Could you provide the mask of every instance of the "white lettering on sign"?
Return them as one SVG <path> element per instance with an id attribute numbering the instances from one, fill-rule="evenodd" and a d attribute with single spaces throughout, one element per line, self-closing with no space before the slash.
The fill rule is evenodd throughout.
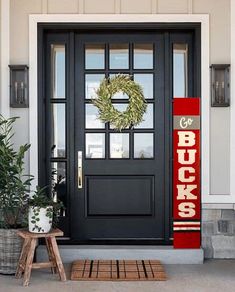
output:
<path id="1" fill-rule="evenodd" d="M 182 129 L 186 129 L 187 127 L 192 125 L 193 121 L 193 119 L 189 118 L 182 117 L 180 120 L 180 126 Z"/>
<path id="2" fill-rule="evenodd" d="M 191 202 L 184 202 L 179 204 L 179 212 L 180 210 L 179 214 L 180 216 L 185 218 L 188 217 L 193 217 L 195 214 L 195 204 Z"/>
<path id="3" fill-rule="evenodd" d="M 193 200 L 197 199 L 197 196 L 193 194 L 192 195 L 192 191 L 196 189 L 197 187 L 197 185 L 187 185 L 181 184 L 183 185 L 177 185 L 178 192 L 177 199 L 180 200 L 185 200 L 185 199 L 189 200 Z"/>
<path id="4" fill-rule="evenodd" d="M 179 131 L 178 133 L 179 139 L 178 146 L 181 147 L 185 147 L 194 146 L 195 144 L 195 134 L 191 131 Z"/>
<path id="5" fill-rule="evenodd" d="M 195 180 L 195 176 L 191 176 L 188 174 L 192 174 L 195 173 L 195 169 L 192 167 L 181 167 L 180 169 L 179 167 L 178 173 L 178 177 L 181 182 L 193 182 Z"/>
<path id="6" fill-rule="evenodd" d="M 193 164 L 195 162 L 195 158 L 196 150 L 192 149 L 179 149 L 177 150 L 178 156 L 178 161 L 180 164 L 184 164 L 188 165 L 189 164 Z M 186 160 L 186 153 L 188 157 Z"/>
<path id="7" fill-rule="evenodd" d="M 198 196 L 197 192 L 198 186 L 196 183 L 192 184 L 196 179 L 196 171 L 194 167 L 196 160 L 197 149 L 196 142 L 196 134 L 192 131 L 182 131 L 178 131 L 178 140 L 177 147 L 184 147 L 176 150 L 177 155 L 177 163 L 181 165 L 178 169 L 178 181 L 182 183 L 176 184 L 177 192 L 177 200 L 182 201 L 178 206 L 178 215 L 183 218 L 192 218 L 196 213 L 196 207 L 194 202 L 191 201 L 197 200 Z M 192 121 L 192 119 L 182 118 L 180 122 L 182 123 L 181 127 L 186 128 Z"/>

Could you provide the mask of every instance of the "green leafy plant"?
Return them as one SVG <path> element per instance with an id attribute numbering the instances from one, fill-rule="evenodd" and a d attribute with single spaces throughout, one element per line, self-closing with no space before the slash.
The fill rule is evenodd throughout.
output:
<path id="1" fill-rule="evenodd" d="M 48 196 L 46 191 L 48 187 L 46 186 L 42 188 L 41 189 L 38 185 L 33 195 L 28 201 L 29 206 L 32 207 L 33 212 L 33 216 L 31 218 L 31 223 L 34 225 L 33 230 L 40 232 L 40 231 L 44 232 L 44 230 L 37 224 L 40 220 L 39 217 L 39 213 L 41 208 L 45 208 L 46 210 L 46 216 L 50 219 L 49 223 L 51 224 L 52 223 L 54 228 L 55 227 L 56 227 L 58 222 L 58 218 L 60 213 L 64 208 L 63 203 L 59 201 L 55 202 L 52 197 Z"/>
<path id="2" fill-rule="evenodd" d="M 111 78 L 104 78 L 96 92 L 97 94 L 97 98 L 93 98 L 92 102 L 98 109 L 98 116 L 101 121 L 105 122 L 109 122 L 117 131 L 121 131 L 126 128 L 130 128 L 139 124 L 143 121 L 143 116 L 147 108 L 147 104 L 144 96 L 142 87 L 138 83 L 131 79 L 131 77 L 124 74 L 118 74 Z M 129 102 L 126 110 L 122 112 L 115 108 L 112 102 L 112 97 L 119 92 L 123 92 L 129 96 Z"/>
<path id="3" fill-rule="evenodd" d="M 27 206 L 29 195 L 29 187 L 33 178 L 29 175 L 25 175 L 24 162 L 25 153 L 27 152 L 31 145 L 27 144 L 21 145 L 18 150 L 15 150 L 12 142 L 12 138 L 14 135 L 13 130 L 13 126 L 17 118 L 18 117 L 14 117 L 7 119 L 0 115 L 0 228 L 8 228 L 6 229 L 24 227 L 27 223 Z"/>

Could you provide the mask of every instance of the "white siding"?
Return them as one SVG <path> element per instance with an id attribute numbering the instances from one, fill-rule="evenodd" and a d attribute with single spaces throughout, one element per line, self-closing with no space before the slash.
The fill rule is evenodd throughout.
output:
<path id="1" fill-rule="evenodd" d="M 90 13 L 94 14 L 107 13 L 173 13 L 197 13 L 210 15 L 210 59 L 211 63 L 230 63 L 230 0 L 128 0 L 19 0 L 10 0 L 10 64 L 28 64 L 29 60 L 28 35 L 28 15 L 31 14 L 52 13 L 50 14 L 59 13 Z M 217 195 L 230 194 L 229 186 L 230 152 L 229 144 L 230 140 L 230 108 L 210 108 L 211 117 L 210 134 L 211 143 L 210 148 L 210 184 L 210 193 Z M 21 117 L 16 126 L 17 131 L 15 140 L 18 145 L 29 141 L 29 117 L 29 109 L 11 109 L 11 115 L 16 115 Z M 28 159 L 26 163 L 28 169 Z"/>
<path id="2" fill-rule="evenodd" d="M 211 117 L 210 130 L 211 128 L 210 163 L 210 193 L 215 195 L 220 194 L 229 194 L 230 192 L 230 147 L 230 108 L 211 108 L 210 113 Z M 210 13 L 210 64 L 219 63 L 230 63 L 230 0 L 193 0 L 193 13 L 203 13 L 207 12 Z"/>

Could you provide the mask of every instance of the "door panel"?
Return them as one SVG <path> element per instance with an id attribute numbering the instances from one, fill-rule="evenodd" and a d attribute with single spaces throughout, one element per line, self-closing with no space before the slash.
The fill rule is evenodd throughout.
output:
<path id="1" fill-rule="evenodd" d="M 75 154 L 79 151 L 83 151 L 83 177 L 84 185 L 83 189 L 76 188 L 73 205 L 78 212 L 74 212 L 72 231 L 73 237 L 79 240 L 130 239 L 164 239 L 164 140 L 164 113 L 165 109 L 164 92 L 164 34 L 146 34 L 136 35 L 123 33 L 94 35 L 88 34 L 77 34 L 75 40 Z M 128 74 L 143 85 L 148 105 L 148 109 L 143 122 L 133 129 L 125 129 L 119 134 L 108 123 L 104 124 L 96 120 L 97 111 L 91 103 L 91 97 L 103 76 L 109 77 L 118 73 Z M 112 100 L 115 107 L 124 111 L 128 103 L 128 97 L 119 92 Z M 75 173 L 79 172 L 75 167 Z"/>
<path id="2" fill-rule="evenodd" d="M 153 205 L 153 197 L 154 181 L 152 176 L 118 176 L 110 175 L 108 176 L 93 176 L 86 177 L 87 183 L 86 193 L 87 211 L 87 216 L 97 215 L 112 216 L 137 215 L 147 216 L 152 215 Z"/>

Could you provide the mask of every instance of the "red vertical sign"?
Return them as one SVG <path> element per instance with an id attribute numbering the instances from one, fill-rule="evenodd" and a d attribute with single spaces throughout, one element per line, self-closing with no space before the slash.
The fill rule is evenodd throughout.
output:
<path id="1" fill-rule="evenodd" d="M 201 240 L 201 228 L 200 224 L 201 214 L 200 172 L 200 98 L 175 98 L 174 101 L 173 111 L 174 117 L 174 128 L 173 139 L 174 143 L 173 152 L 174 159 L 173 174 L 173 213 L 174 221 L 173 225 L 174 235 L 174 248 L 200 248 Z"/>

